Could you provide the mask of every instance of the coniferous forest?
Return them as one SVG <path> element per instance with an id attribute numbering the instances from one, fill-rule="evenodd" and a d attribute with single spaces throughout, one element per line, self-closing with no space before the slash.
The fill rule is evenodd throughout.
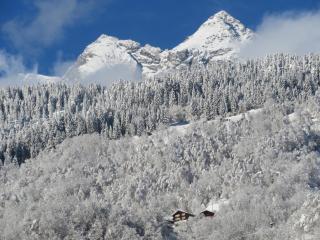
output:
<path id="1" fill-rule="evenodd" d="M 0 229 L 2 239 L 217 239 L 221 240 L 238 239 L 260 240 L 283 239 L 320 239 L 320 233 L 320 124 L 320 55 L 297 56 L 278 54 L 259 59 L 243 61 L 217 61 L 206 65 L 196 65 L 140 82 L 130 82 L 120 81 L 107 88 L 97 85 L 43 85 L 5 88 L 0 90 Z M 188 221 L 174 225 L 166 220 L 177 209 L 188 210 L 196 215 Z M 203 218 L 198 214 L 207 207 L 222 201 L 214 218 Z"/>
<path id="2" fill-rule="evenodd" d="M 179 71 L 154 79 L 143 82 L 120 82 L 115 84 L 109 89 L 95 85 L 87 87 L 79 85 L 52 85 L 28 86 L 20 88 L 13 87 L 0 90 L 0 119 L 1 133 L 0 157 L 2 164 L 14 162 L 19 165 L 27 159 L 35 156 L 46 147 L 51 148 L 62 142 L 66 138 L 85 134 L 98 133 L 110 139 L 117 139 L 123 136 L 131 136 L 149 134 L 159 127 L 188 122 L 203 118 L 209 120 L 245 112 L 249 110 L 262 107 L 266 101 L 271 100 L 277 103 L 291 104 L 302 103 L 315 94 L 320 84 L 320 55 L 311 55 L 302 57 L 286 55 L 274 55 L 265 58 L 242 62 L 222 61 L 213 63 L 206 67 L 197 65 L 193 66 L 189 70 Z"/>

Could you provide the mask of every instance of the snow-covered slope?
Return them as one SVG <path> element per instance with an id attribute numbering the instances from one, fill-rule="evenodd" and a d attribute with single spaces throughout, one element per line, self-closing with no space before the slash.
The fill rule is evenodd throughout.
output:
<path id="1" fill-rule="evenodd" d="M 120 40 L 117 38 L 105 35 L 101 35 L 96 41 L 89 45 L 79 57 L 75 64 L 67 71 L 63 78 L 69 82 L 96 82 L 106 84 L 111 81 L 120 79 L 131 80 L 135 80 L 144 77 L 150 77 L 174 69 L 178 69 L 184 67 L 188 67 L 195 62 L 208 62 L 212 60 L 225 59 L 236 56 L 239 47 L 253 36 L 253 32 L 240 23 L 240 21 L 234 18 L 225 11 L 221 11 L 208 19 L 196 32 L 185 41 L 173 49 L 164 51 L 159 48 L 148 45 L 142 46 L 137 42 L 130 40 Z"/>
<path id="2" fill-rule="evenodd" d="M 82 239 L 78 236 L 84 236 L 88 239 L 255 239 L 319 239 L 320 233 L 320 200 L 318 175 L 319 169 L 318 163 L 319 153 L 315 145 L 320 133 L 306 130 L 314 124 L 310 121 L 294 128 L 289 122 L 274 120 L 278 117 L 285 118 L 281 110 L 271 106 L 269 110 L 255 114 L 247 121 L 231 122 L 233 131 L 228 133 L 225 127 L 226 121 L 195 122 L 184 135 L 167 134 L 167 130 L 160 130 L 151 136 L 127 137 L 116 140 L 109 140 L 103 135 L 89 134 L 68 139 L 54 148 L 47 149 L 37 157 L 29 160 L 18 169 L 10 165 L 1 166 L 0 177 L 0 230 L 2 239 L 62 239 Z M 193 213 L 197 216 L 175 225 L 168 224 L 166 217 L 180 208 Z M 202 218 L 199 213 L 205 209 L 215 212 L 215 218 Z M 300 117 L 297 113 L 297 118 L 303 120 L 307 115 Z"/>

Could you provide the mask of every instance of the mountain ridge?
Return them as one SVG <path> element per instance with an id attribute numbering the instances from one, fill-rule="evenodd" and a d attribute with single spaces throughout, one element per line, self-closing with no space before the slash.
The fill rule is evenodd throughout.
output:
<path id="1" fill-rule="evenodd" d="M 23 75 L 23 83 L 26 84 L 64 82 L 70 84 L 76 83 L 87 84 L 94 83 L 104 85 L 109 85 L 115 80 L 140 80 L 144 78 L 151 78 L 177 69 L 188 68 L 193 64 L 206 64 L 212 61 L 236 59 L 240 50 L 241 46 L 249 41 L 253 38 L 254 32 L 245 26 L 237 19 L 232 16 L 226 11 L 222 10 L 208 18 L 194 33 L 172 49 L 163 49 L 147 44 L 142 46 L 139 42 L 132 40 L 123 40 L 116 37 L 103 34 L 99 36 L 96 40 L 89 44 L 79 56 L 73 65 L 64 73 L 62 77 L 48 76 L 32 74 Z"/>
<path id="2" fill-rule="evenodd" d="M 76 80 L 82 82 L 92 78 L 96 72 L 105 69 L 103 79 L 115 77 L 119 79 L 132 80 L 138 79 L 142 77 L 151 78 L 164 72 L 185 67 L 189 67 L 192 63 L 199 62 L 207 62 L 211 61 L 235 58 L 241 45 L 252 38 L 253 32 L 247 28 L 238 20 L 225 11 L 221 11 L 212 16 L 199 27 L 197 31 L 180 44 L 172 49 L 168 49 L 162 50 L 161 48 L 152 46 L 148 44 L 143 46 L 138 42 L 131 40 L 121 40 L 115 37 L 102 34 L 97 40 L 90 44 L 85 48 L 84 52 L 80 54 L 75 64 L 71 66 L 63 77 L 68 82 Z M 117 76 L 111 73 L 119 69 L 123 69 L 124 74 L 120 74 Z M 99 83 L 103 83 L 103 80 L 98 80 Z"/>

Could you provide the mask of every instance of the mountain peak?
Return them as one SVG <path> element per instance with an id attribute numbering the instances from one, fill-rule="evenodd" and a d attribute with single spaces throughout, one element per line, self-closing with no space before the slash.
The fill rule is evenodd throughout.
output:
<path id="1" fill-rule="evenodd" d="M 241 22 L 233 17 L 225 11 L 220 11 L 211 17 L 205 22 L 203 23 L 197 31 L 174 49 L 175 51 L 192 50 L 214 52 L 218 55 L 222 55 L 226 56 L 226 54 L 231 56 L 235 50 L 235 46 L 252 37 L 252 31 L 244 26 Z"/>
<path id="2" fill-rule="evenodd" d="M 218 24 L 228 24 L 233 25 L 237 24 L 238 25 L 242 25 L 242 23 L 227 12 L 223 10 L 222 10 L 209 18 L 202 26 Z"/>
<path id="3" fill-rule="evenodd" d="M 222 10 L 220 11 L 209 18 L 210 19 L 224 19 L 230 17 L 234 18 L 229 14 L 229 13 L 224 10 Z"/>
<path id="4" fill-rule="evenodd" d="M 104 34 L 102 34 L 97 38 L 96 42 L 107 41 L 112 41 L 114 42 L 119 40 L 118 38 Z"/>
<path id="5" fill-rule="evenodd" d="M 80 55 L 74 65 L 70 67 L 63 77 L 65 79 L 69 81 L 77 80 L 81 80 L 82 82 L 89 81 L 92 79 L 99 83 L 103 83 L 108 78 L 122 79 L 126 80 L 133 79 L 138 79 L 140 74 L 140 66 L 132 56 L 131 53 L 140 47 L 140 44 L 131 40 L 121 40 L 115 37 L 103 34 L 92 43 L 86 47 L 84 51 Z"/>

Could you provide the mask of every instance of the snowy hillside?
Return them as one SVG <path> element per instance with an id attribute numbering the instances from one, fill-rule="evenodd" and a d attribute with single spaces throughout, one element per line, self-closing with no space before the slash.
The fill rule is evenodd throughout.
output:
<path id="1" fill-rule="evenodd" d="M 319 69 L 320 55 L 296 56 L 277 54 L 261 59 L 246 61 L 213 61 L 205 67 L 201 64 L 158 77 L 157 81 L 121 82 L 108 88 L 97 85 L 86 86 L 58 84 L 9 88 L 0 90 L 0 239 L 10 240 L 23 239 L 175 239 L 211 239 L 228 240 L 233 239 L 264 240 L 319 239 L 320 235 L 320 174 L 319 151 L 320 141 L 319 121 L 320 117 Z M 126 52 L 143 53 L 147 61 L 149 51 L 157 55 L 157 50 L 148 46 L 145 52 L 133 42 L 104 37 L 106 41 L 117 49 L 112 53 L 124 56 L 123 63 L 131 63 Z M 195 214 L 190 220 L 174 224 L 166 218 L 179 209 Z M 199 214 L 205 209 L 214 211 L 215 217 L 206 218 Z M 100 63 L 94 56 L 87 61 L 97 60 L 97 67 Z M 89 72 L 91 68 L 82 68 Z"/>
<path id="2" fill-rule="evenodd" d="M 297 110 L 296 119 L 301 124 L 293 125 L 287 121 L 281 106 L 269 106 L 263 111 L 257 111 L 248 119 L 227 122 L 219 120 L 206 122 L 200 121 L 188 126 L 183 134 L 173 126 L 169 135 L 161 129 L 151 136 L 128 137 L 117 140 L 110 140 L 94 134 L 68 139 L 54 149 L 46 150 L 36 158 L 28 161 L 18 169 L 8 165 L 3 167 L 0 172 L 0 231 L 4 239 L 130 239 L 252 239 L 304 239 L 307 235 L 311 239 L 319 239 L 320 219 L 319 218 L 320 200 L 317 188 L 320 186 L 318 175 L 319 170 L 317 145 L 320 139 L 319 132 L 307 130 L 314 124 L 309 121 L 308 113 Z M 195 217 L 179 224 L 171 225 L 166 220 L 166 216 L 170 215 L 179 208 L 193 213 Z M 200 218 L 199 213 L 205 209 L 215 211 L 215 218 Z"/>
<path id="3" fill-rule="evenodd" d="M 200 63 L 206 63 L 211 60 L 226 59 L 231 57 L 235 57 L 241 45 L 253 37 L 253 33 L 236 19 L 223 10 L 208 19 L 198 30 L 198 31 L 172 50 L 162 50 L 159 48 L 148 45 L 142 46 L 137 42 L 130 40 L 120 40 L 116 38 L 105 35 L 101 35 L 96 41 L 89 45 L 79 57 L 77 61 L 64 75 L 64 79 L 68 82 L 80 82 L 85 83 L 88 81 L 104 84 L 109 81 L 121 79 L 128 80 L 135 80 L 144 77 L 149 77 L 172 70 L 182 68 L 188 68 L 191 64 Z"/>

